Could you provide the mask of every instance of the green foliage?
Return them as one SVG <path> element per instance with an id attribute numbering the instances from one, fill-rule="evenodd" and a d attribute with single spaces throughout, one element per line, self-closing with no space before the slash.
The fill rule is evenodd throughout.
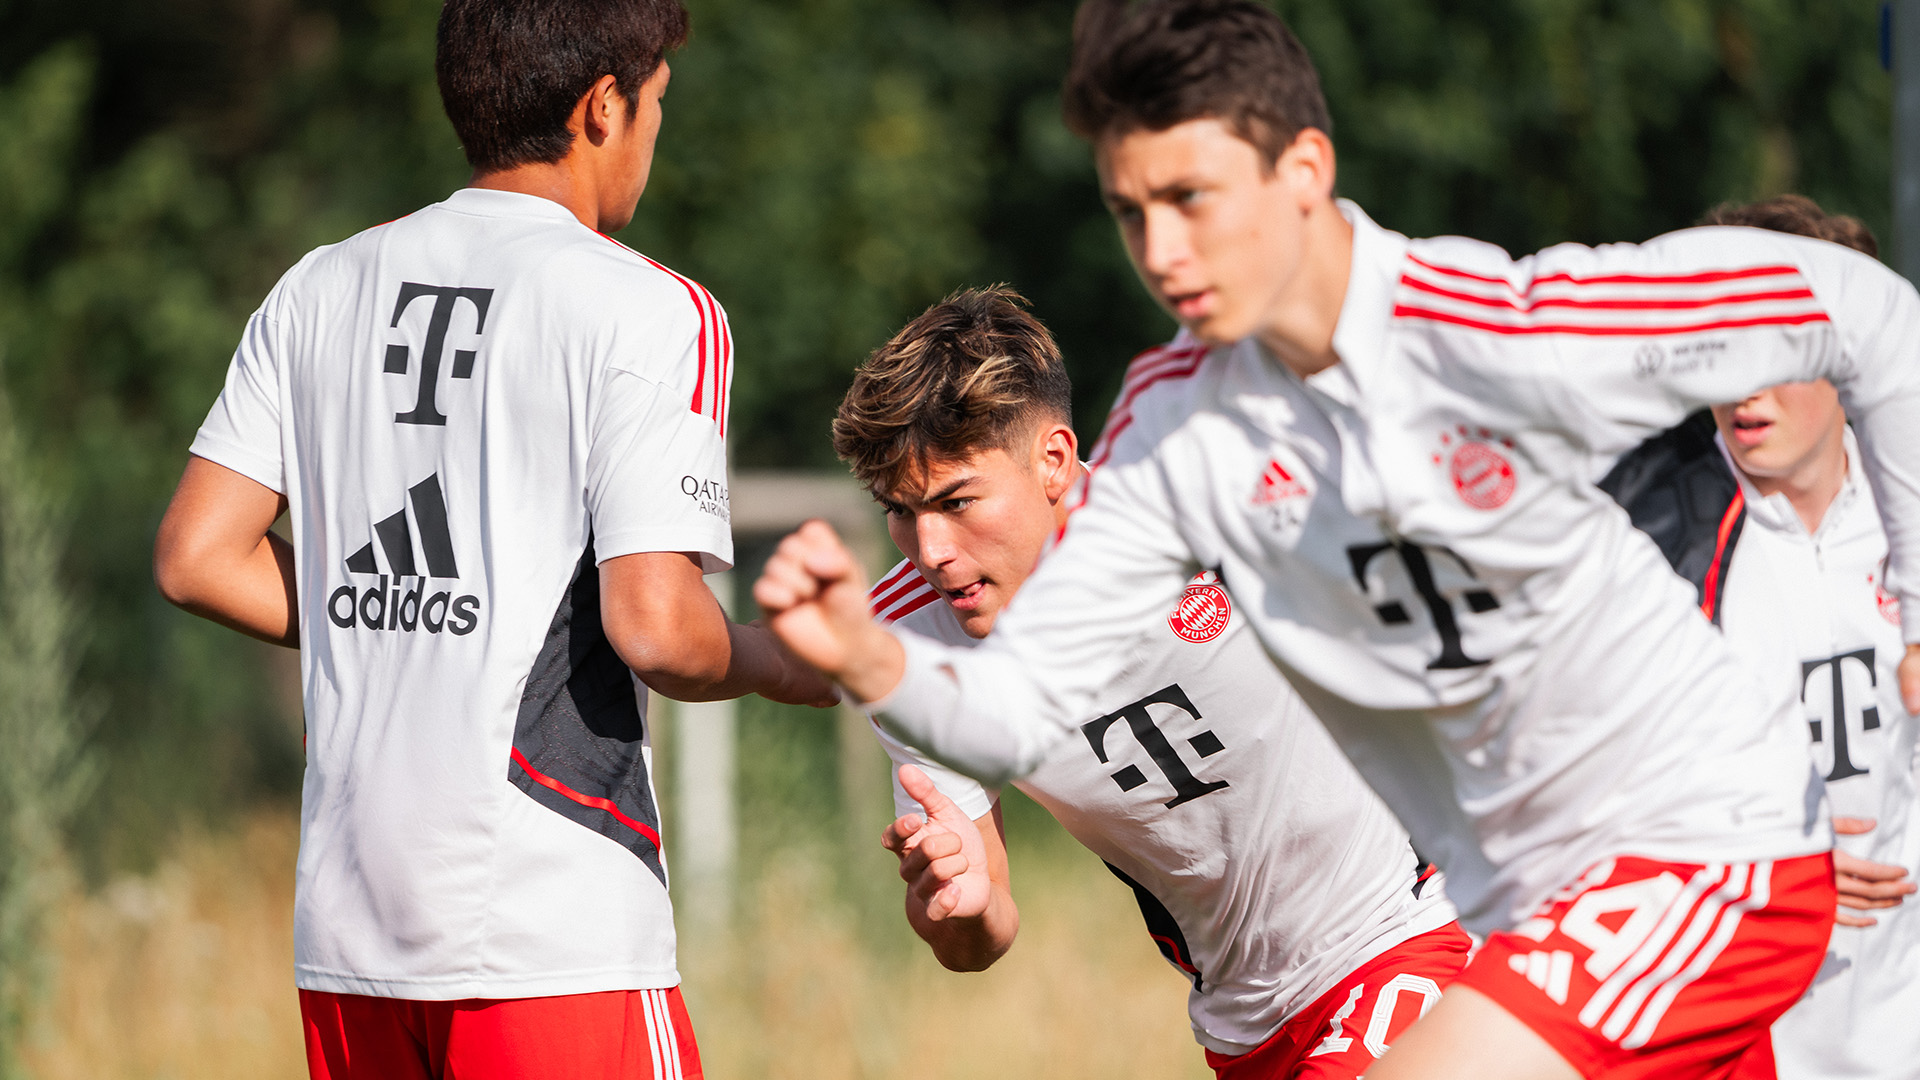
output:
<path id="1" fill-rule="evenodd" d="M 92 737 L 107 777 L 77 829 L 95 865 L 137 863 L 183 814 L 213 815 L 296 786 L 299 725 L 287 657 L 167 608 L 149 584 L 150 537 L 247 313 L 300 253 L 434 201 L 463 181 L 466 169 L 439 108 L 431 68 L 436 0 L 0 0 L 0 285 L 0 341 L 25 440 L 65 496 L 75 524 L 60 563 L 84 617 L 78 679 L 106 710 Z M 736 467 L 832 465 L 824 426 L 855 362 L 925 304 L 958 286 L 1004 280 L 1025 291 L 1063 342 L 1084 435 L 1097 429 L 1128 356 L 1171 331 L 1134 281 L 1100 201 L 1088 153 L 1062 129 L 1057 108 L 1073 0 L 691 0 L 695 35 L 675 65 L 653 183 L 624 239 L 707 284 L 727 307 L 738 343 L 734 422 Z M 1521 251 L 1562 240 L 1640 239 L 1687 223 L 1713 202 L 1795 189 L 1887 229 L 1889 80 L 1876 64 L 1875 5 L 1783 0 L 1276 0 L 1321 66 L 1337 129 L 1342 188 L 1389 226 L 1416 234 L 1462 231 Z"/>
<path id="2" fill-rule="evenodd" d="M 7 748 L 0 756 L 0 1079 L 21 1076 L 16 1050 L 27 1010 L 45 972 L 38 948 L 42 924 L 55 896 L 62 832 L 94 777 L 80 748 L 86 724 L 72 691 L 79 623 L 61 580 L 60 559 L 64 529 L 57 503 L 23 445 L 9 398 L 0 384 L 0 746 Z M 86 78 L 86 61 L 76 50 L 54 51 L 24 74 L 12 93 L 0 95 L 0 145 L 31 147 L 39 160 L 56 159 L 69 148 L 63 113 Z M 0 265 L 19 257 L 21 239 L 60 196 L 53 177 L 31 167 L 32 159 L 0 159 L 0 181 L 16 198 L 0 206 Z M 0 330 L 29 319 L 21 297 L 0 290 Z M 0 372 L 5 371 L 5 337 L 0 335 Z"/>

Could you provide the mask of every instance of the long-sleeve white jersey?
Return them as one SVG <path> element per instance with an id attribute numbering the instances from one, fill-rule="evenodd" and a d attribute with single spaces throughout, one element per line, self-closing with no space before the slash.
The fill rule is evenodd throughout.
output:
<path id="1" fill-rule="evenodd" d="M 1898 626 L 1899 606 L 1881 586 L 1887 544 L 1851 438 L 1847 480 L 1812 535 L 1784 495 L 1763 496 L 1727 463 L 1740 484 L 1746 516 L 1728 568 L 1720 620 L 1733 651 L 1776 693 L 1797 696 L 1835 814 L 1875 820 L 1876 828 L 1866 835 L 1841 837 L 1837 843 L 1852 854 L 1920 874 L 1920 821 L 1916 821 L 1915 752 L 1920 722 L 1901 705 L 1896 668 L 1904 652 Z M 1920 1078 L 1920 908 L 1911 903 L 1873 913 L 1879 924 L 1868 928 L 1835 927 L 1826 960 L 1807 995 L 1773 1026 L 1779 1075 L 1785 1080 L 1846 1077 L 1879 1080 Z"/>
<path id="2" fill-rule="evenodd" d="M 1359 967 L 1412 938 L 1446 926 L 1456 917 L 1437 878 L 1420 882 L 1409 838 L 1273 667 L 1225 591 L 1204 574 L 1149 626 L 1137 627 L 1114 678 L 1077 725 L 1083 737 L 1061 741 L 1017 787 L 1041 804 L 1131 887 L 1161 953 L 1190 979 L 1189 1013 L 1197 1042 L 1224 1055 L 1246 1054 Z M 958 648 L 974 647 L 947 604 L 908 562 L 900 563 L 876 588 L 879 618 Z M 882 734 L 894 761 L 919 765 L 972 818 L 988 814 L 997 796 Z M 901 814 L 921 812 L 896 784 L 896 803 Z"/>
<path id="3" fill-rule="evenodd" d="M 1301 380 L 1250 340 L 1223 347 L 1161 350 L 1136 364 L 1094 459 L 1103 465 L 1057 550 L 1024 586 L 981 649 L 959 650 L 905 633 L 906 674 L 875 713 L 897 736 L 990 783 L 1029 772 L 1085 717 L 1119 668 L 1122 643 L 1169 608 L 1197 568 L 1216 569 L 1277 664 L 1447 879 L 1469 929 L 1508 928 L 1599 858 L 1623 853 L 1677 862 L 1753 861 L 1816 853 L 1831 846 L 1821 785 L 1810 765 L 1797 700 L 1762 688 L 1743 669 L 1648 538 L 1592 482 L 1596 467 L 1697 408 L 1782 382 L 1827 377 L 1840 388 L 1888 520 L 1895 567 L 1920 567 L 1919 304 L 1912 288 L 1872 259 L 1832 244 L 1747 228 L 1688 229 L 1641 245 L 1559 246 L 1516 262 L 1496 247 L 1456 237 L 1409 242 L 1341 203 L 1354 231 L 1351 274 L 1333 342 L 1341 363 Z M 1895 577 L 1912 641 L 1920 638 L 1920 600 Z"/>

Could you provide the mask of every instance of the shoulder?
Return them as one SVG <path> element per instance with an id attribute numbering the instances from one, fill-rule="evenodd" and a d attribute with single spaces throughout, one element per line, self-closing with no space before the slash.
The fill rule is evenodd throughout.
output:
<path id="1" fill-rule="evenodd" d="M 1557 245 L 1516 261 L 1494 245 L 1449 236 L 1412 242 L 1396 293 L 1393 318 L 1507 335 L 1554 334 L 1605 336 L 1640 333 L 1680 333 L 1745 326 L 1819 321 L 1825 318 L 1802 268 L 1809 262 L 1849 255 L 1866 258 L 1830 243 L 1749 228 L 1715 227 L 1680 230 L 1641 244 Z"/>
<path id="2" fill-rule="evenodd" d="M 1130 363 L 1101 434 L 1088 455 L 1089 467 L 1097 468 L 1111 458 L 1115 441 L 1137 427 L 1149 427 L 1167 403 L 1183 399 L 1196 385 L 1196 377 L 1206 366 L 1209 358 L 1226 351 L 1209 347 L 1183 330 L 1170 342 L 1142 352 Z"/>
<path id="3" fill-rule="evenodd" d="M 580 226 L 569 244 L 557 249 L 550 264 L 555 284 L 580 290 L 605 302 L 609 312 L 619 319 L 641 319 L 665 329 L 712 335 L 726 328 L 726 312 L 711 292 L 696 280 L 609 237 Z"/>
<path id="4" fill-rule="evenodd" d="M 868 599 L 876 620 L 890 624 L 903 620 L 940 599 L 940 594 L 917 570 L 910 561 L 902 559 L 870 589 Z"/>

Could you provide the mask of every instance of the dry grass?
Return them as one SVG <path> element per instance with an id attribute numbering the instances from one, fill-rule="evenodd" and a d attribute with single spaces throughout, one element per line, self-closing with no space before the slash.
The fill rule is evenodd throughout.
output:
<path id="1" fill-rule="evenodd" d="M 710 1077 L 779 1080 L 878 1078 L 1202 1078 L 1210 1076 L 1186 1028 L 1183 981 L 1155 955 L 1128 896 L 1089 855 L 1049 843 L 1037 854 L 1014 851 L 1025 925 L 1017 948 L 989 973 L 961 976 L 945 972 L 914 942 L 903 940 L 896 908 L 840 899 L 825 861 L 794 862 L 762 873 L 729 940 L 687 940 L 683 952 L 688 995 Z M 295 996 L 291 984 L 291 880 L 297 828 L 289 815 L 263 816 L 230 835 L 190 839 L 151 877 L 125 880 L 67 904 L 56 927 L 57 981 L 26 1047 L 30 1074 L 42 1080 L 293 1079 L 304 1076 Z"/>

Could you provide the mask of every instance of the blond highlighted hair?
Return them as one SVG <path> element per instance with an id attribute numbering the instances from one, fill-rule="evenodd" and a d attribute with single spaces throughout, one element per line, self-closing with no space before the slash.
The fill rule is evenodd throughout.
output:
<path id="1" fill-rule="evenodd" d="M 1003 285 L 957 291 L 918 316 L 861 364 L 831 426 L 835 452 L 872 491 L 893 492 L 929 463 L 958 460 L 986 449 L 1013 449 L 1018 438 L 1043 420 L 1071 421 L 1070 384 L 1057 345 L 1017 291 Z"/>

